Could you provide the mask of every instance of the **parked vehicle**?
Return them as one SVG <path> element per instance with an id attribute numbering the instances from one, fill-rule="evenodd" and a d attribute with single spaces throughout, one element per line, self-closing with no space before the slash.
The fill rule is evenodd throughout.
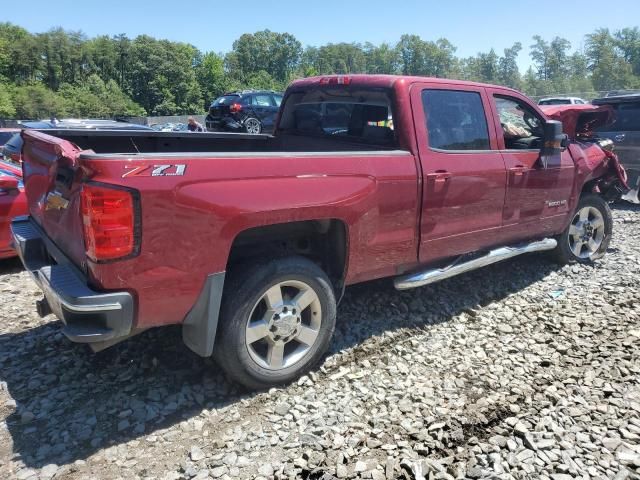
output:
<path id="1" fill-rule="evenodd" d="M 0 128 L 0 150 L 1 152 L 3 147 L 11 138 L 11 137 L 20 131 L 20 129 L 14 128 Z"/>
<path id="2" fill-rule="evenodd" d="M 210 107 L 209 113 L 205 119 L 205 125 L 208 131 L 244 132 L 250 134 L 271 133 L 275 124 L 275 120 L 282 100 L 282 95 L 272 91 L 251 91 L 227 93 L 213 101 Z"/>
<path id="3" fill-rule="evenodd" d="M 629 176 L 628 182 L 631 189 L 623 198 L 634 203 L 640 203 L 640 93 L 627 93 L 614 96 L 614 95 L 592 101 L 594 105 L 609 106 L 613 109 L 615 116 L 615 121 L 609 125 L 600 126 L 597 130 L 598 134 L 614 141 L 618 155 Z"/>
<path id="4" fill-rule="evenodd" d="M 544 98 L 538 101 L 538 105 L 542 106 L 545 105 L 577 105 L 588 104 L 589 102 L 583 99 L 576 97 L 550 97 L 548 98 Z"/>
<path id="5" fill-rule="evenodd" d="M 27 201 L 22 180 L 22 172 L 20 168 L 13 164 L 4 161 L 0 161 L 0 259 L 10 258 L 16 256 L 16 253 L 11 246 L 10 222 L 15 217 L 27 214 Z"/>
<path id="6" fill-rule="evenodd" d="M 19 165 L 21 161 L 21 155 L 22 139 L 19 132 L 12 135 L 6 143 L 1 148 L 2 157 L 5 161 L 12 162 L 16 165 Z"/>
<path id="7" fill-rule="evenodd" d="M 71 119 L 63 119 L 54 123 L 50 121 L 27 121 L 21 122 L 21 127 L 29 129 L 47 130 L 49 129 L 60 130 L 64 129 L 73 130 L 109 130 L 140 131 L 142 132 L 153 131 L 153 129 L 147 126 L 111 120 Z M 5 160 L 12 161 L 19 164 L 21 158 L 22 140 L 19 128 L 0 149 L 0 151 Z"/>
<path id="8" fill-rule="evenodd" d="M 82 135 L 61 130 L 52 135 L 26 130 L 23 156 L 29 215 L 12 222 L 13 237 L 23 262 L 45 294 L 37 305 L 40 316 L 54 312 L 65 324 L 63 331 L 68 338 L 100 350 L 151 327 L 181 323 L 184 343 L 200 356 L 214 356 L 229 377 L 249 387 L 262 388 L 287 382 L 313 367 L 327 349 L 334 329 L 338 301 L 346 285 L 391 276 L 397 289 L 414 288 L 528 252 L 551 251 L 560 262 L 589 263 L 605 255 L 614 228 L 608 203 L 624 192 L 624 174 L 615 156 L 593 139 L 569 140 L 560 123 L 546 117 L 526 96 L 508 88 L 453 80 L 383 75 L 319 76 L 293 82 L 285 93 L 274 136 L 257 135 L 114 132 Z"/>

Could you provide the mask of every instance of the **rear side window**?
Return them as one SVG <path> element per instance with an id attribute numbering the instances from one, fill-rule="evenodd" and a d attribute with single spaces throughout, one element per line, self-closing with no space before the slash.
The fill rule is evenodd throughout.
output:
<path id="1" fill-rule="evenodd" d="M 423 90 L 422 99 L 426 117 L 429 144 L 430 148 L 445 150 L 490 150 L 490 144 L 486 117 L 480 94 L 475 92 L 444 90 Z"/>
<path id="2" fill-rule="evenodd" d="M 262 95 L 258 94 L 260 95 L 255 95 L 252 104 L 256 106 L 273 106 L 271 95 L 264 94 Z"/>
<path id="3" fill-rule="evenodd" d="M 273 95 L 273 99 L 275 103 L 276 106 L 280 107 L 282 100 L 283 97 L 280 95 Z"/>

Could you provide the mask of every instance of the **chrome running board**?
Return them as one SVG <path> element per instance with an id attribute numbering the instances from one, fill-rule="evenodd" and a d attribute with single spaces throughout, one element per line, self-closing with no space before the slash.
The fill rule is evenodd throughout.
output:
<path id="1" fill-rule="evenodd" d="M 430 269 L 400 276 L 394 279 L 395 288 L 399 290 L 404 290 L 426 285 L 495 263 L 523 254 L 527 253 L 551 250 L 557 246 L 557 241 L 551 238 L 547 238 L 542 240 L 526 244 L 509 247 L 503 247 L 492 250 L 483 256 L 463 263 L 457 264 L 455 262 L 448 266 L 443 268 Z"/>

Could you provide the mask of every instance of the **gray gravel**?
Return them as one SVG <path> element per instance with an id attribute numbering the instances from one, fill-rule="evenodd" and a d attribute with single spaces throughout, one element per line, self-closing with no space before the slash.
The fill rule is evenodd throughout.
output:
<path id="1" fill-rule="evenodd" d="M 306 479 L 363 478 L 373 479 L 532 478 L 543 479 L 640 478 L 640 208 L 628 206 L 615 209 L 614 237 L 608 255 L 594 266 L 558 267 L 539 255 L 520 258 L 421 289 L 397 293 L 386 280 L 350 288 L 339 310 L 338 326 L 331 352 L 318 369 L 291 386 L 258 394 L 243 393 L 223 378 L 212 361 L 200 359 L 181 345 L 179 327 L 150 331 L 96 356 L 83 346 L 71 344 L 60 334 L 58 321 L 36 317 L 33 302 L 40 294 L 15 261 L 0 264 L 0 478 L 37 479 L 136 478 L 165 479 L 302 478 Z"/>

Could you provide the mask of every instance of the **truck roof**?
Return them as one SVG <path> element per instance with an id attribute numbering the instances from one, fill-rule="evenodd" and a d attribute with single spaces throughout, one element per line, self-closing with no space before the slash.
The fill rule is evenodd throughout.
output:
<path id="1" fill-rule="evenodd" d="M 502 86 L 462 80 L 433 77 L 429 77 L 402 75 L 372 74 L 349 74 L 347 75 L 326 75 L 310 77 L 296 80 L 292 82 L 289 88 L 298 88 L 333 83 L 365 86 L 372 87 L 392 88 L 397 82 L 403 82 L 409 85 L 420 82 L 426 82 L 447 85 L 456 85 L 478 87 L 485 87 L 498 88 L 518 93 L 516 90 Z"/>

